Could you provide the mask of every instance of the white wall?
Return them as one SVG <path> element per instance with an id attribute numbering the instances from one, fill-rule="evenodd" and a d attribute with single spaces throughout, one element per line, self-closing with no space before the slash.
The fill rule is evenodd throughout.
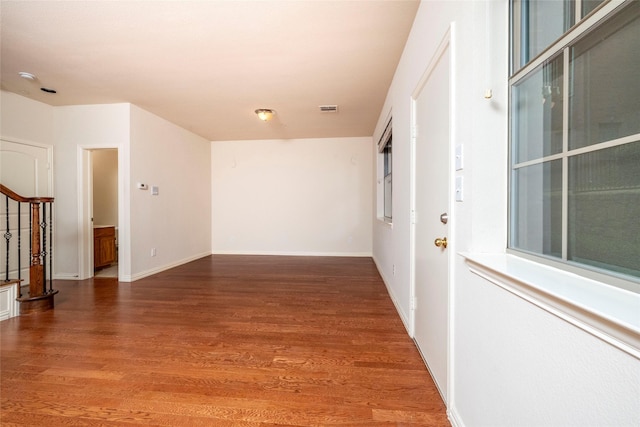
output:
<path id="1" fill-rule="evenodd" d="M 54 173 L 56 221 L 55 248 L 55 264 L 54 273 L 57 278 L 77 278 L 81 274 L 79 267 L 81 259 L 93 256 L 89 253 L 84 254 L 80 247 L 78 225 L 81 220 L 78 194 L 82 187 L 82 179 L 78 173 L 82 163 L 82 152 L 80 148 L 91 149 L 110 147 L 117 147 L 124 158 L 128 160 L 129 146 L 129 104 L 109 104 L 105 105 L 89 105 L 54 107 Z M 127 240 L 127 222 L 119 224 L 120 236 L 119 251 L 127 259 L 129 251 Z M 122 166 L 127 173 L 127 160 Z M 128 262 L 121 263 L 128 268 Z"/>
<path id="2" fill-rule="evenodd" d="M 71 279 L 80 277 L 80 262 L 91 254 L 82 254 L 79 238 L 79 223 L 82 210 L 78 203 L 83 178 L 78 171 L 84 167 L 83 150 L 118 148 L 121 177 L 118 183 L 123 221 L 119 223 L 120 277 L 127 282 L 211 253 L 211 221 L 210 142 L 130 104 L 88 105 L 53 107 L 10 93 L 1 92 L 1 136 L 13 140 L 34 142 L 53 145 L 55 215 L 54 278 Z M 159 186 L 161 195 L 152 197 L 149 190 L 143 192 L 134 188 L 137 181 Z M 157 257 L 150 257 L 150 248 L 156 248 Z"/>
<path id="3" fill-rule="evenodd" d="M 33 142 L 48 145 L 52 145 L 53 131 L 53 107 L 43 103 L 31 100 L 22 96 L 10 92 L 0 91 L 0 136 L 4 139 L 19 142 Z"/>
<path id="4" fill-rule="evenodd" d="M 211 254 L 211 165 L 210 142 L 159 117 L 132 105 L 131 110 L 130 204 L 131 238 L 131 281 L 206 255 Z M 138 182 L 148 184 L 149 190 L 140 190 L 135 187 Z M 160 192 L 157 196 L 152 195 L 151 186 L 157 186 Z M 156 249 L 156 256 L 151 256 L 152 247 Z"/>
<path id="5" fill-rule="evenodd" d="M 217 141 L 212 143 L 212 245 L 214 253 L 285 254 L 307 255 L 345 255 L 358 256 L 371 254 L 372 163 L 371 154 L 372 141 L 370 137 L 355 138 L 236 141 Z"/>
<path id="6" fill-rule="evenodd" d="M 481 279 L 460 265 L 455 296 L 455 352 L 454 356 L 455 384 L 454 411 L 465 426 L 601 426 L 630 427 L 640 425 L 640 363 L 638 359 L 489 282 Z"/>
<path id="7" fill-rule="evenodd" d="M 477 426 L 627 426 L 640 424 L 640 364 L 638 360 L 543 310 L 470 272 L 462 257 L 455 256 L 450 293 L 452 317 L 448 410 L 454 425 Z M 454 44 L 452 55 L 455 69 L 452 126 L 453 144 L 465 144 L 465 168 L 455 174 L 465 176 L 464 202 L 456 203 L 451 214 L 456 252 L 504 252 L 506 244 L 507 134 L 507 68 L 508 2 L 504 0 L 488 1 L 422 1 L 374 134 L 376 141 L 382 131 L 389 113 L 393 111 L 394 135 L 393 227 L 374 220 L 373 255 L 401 316 L 407 322 L 412 316 L 410 308 L 410 169 L 410 97 L 449 25 L 454 24 Z M 490 101 L 483 97 L 486 88 L 494 91 Z"/>
<path id="8" fill-rule="evenodd" d="M 15 94 L 2 91 L 1 96 L 0 124 L 2 136 L 11 140 L 34 142 L 53 146 L 54 195 L 55 201 L 54 278 L 78 278 L 78 192 L 77 167 L 78 163 L 77 146 L 81 145 L 128 144 L 128 104 L 96 106 L 54 107 Z"/>

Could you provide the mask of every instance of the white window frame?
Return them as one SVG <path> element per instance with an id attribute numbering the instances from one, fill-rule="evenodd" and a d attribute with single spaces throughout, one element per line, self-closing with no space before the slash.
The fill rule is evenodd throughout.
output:
<path id="1" fill-rule="evenodd" d="M 460 253 L 471 273 L 533 305 L 541 310 L 570 324 L 640 361 L 640 293 L 630 291 L 621 287 L 611 286 L 611 276 L 599 277 L 595 273 L 591 279 L 582 274 L 574 274 L 572 266 L 530 256 L 521 252 L 513 252 L 508 250 L 497 252 L 464 252 Z M 597 21 L 621 4 L 623 0 L 611 0 L 593 11 L 584 19 Z M 579 36 L 578 32 L 570 31 L 564 38 L 557 42 L 550 48 L 557 49 Z M 543 62 L 543 58 L 537 57 L 523 68 L 533 69 Z"/>
<path id="2" fill-rule="evenodd" d="M 378 218 L 383 221 L 390 224 L 392 223 L 393 205 L 392 201 L 393 187 L 393 173 L 392 136 L 392 119 L 390 118 L 387 123 L 377 145 L 378 149 L 378 195 L 379 199 L 378 208 Z"/>
<path id="3" fill-rule="evenodd" d="M 567 210 L 568 164 L 569 158 L 577 155 L 622 145 L 638 140 L 638 134 L 627 136 L 617 139 L 591 145 L 568 151 L 568 106 L 569 94 L 565 92 L 564 96 L 563 129 L 563 150 L 559 153 L 518 163 L 512 162 L 511 155 L 512 143 L 510 139 L 510 152 L 509 167 L 510 173 L 509 196 L 510 203 L 509 210 L 509 234 L 511 233 L 512 191 L 512 175 L 514 170 L 536 164 L 548 163 L 553 160 L 561 160 L 563 164 L 563 204 L 562 231 L 563 235 L 562 246 L 562 258 L 558 259 L 535 253 L 530 253 L 523 250 L 511 247 L 511 236 L 509 236 L 509 246 L 506 253 L 515 255 L 587 277 L 594 280 L 616 286 L 633 292 L 640 293 L 640 282 L 628 277 L 611 272 L 600 271 L 581 264 L 573 264 L 567 260 L 567 229 L 568 225 Z M 533 59 L 512 74 L 509 80 L 509 91 L 516 84 L 528 76 L 545 62 L 559 54 L 563 57 L 564 82 L 562 90 L 568 91 L 569 67 L 569 49 L 577 40 L 588 32 L 600 21 L 628 4 L 626 0 L 612 0 L 601 5 L 584 18 L 580 18 L 581 10 L 581 1 L 577 0 L 576 9 L 576 24 L 554 43 Z M 512 43 L 520 43 L 519 34 L 512 29 L 515 23 L 511 22 Z M 517 49 L 512 46 L 512 68 L 516 66 L 513 60 L 513 56 L 518 54 Z M 510 117 L 509 123 L 511 135 L 512 117 Z M 517 9 L 519 1 L 512 1 Z"/>

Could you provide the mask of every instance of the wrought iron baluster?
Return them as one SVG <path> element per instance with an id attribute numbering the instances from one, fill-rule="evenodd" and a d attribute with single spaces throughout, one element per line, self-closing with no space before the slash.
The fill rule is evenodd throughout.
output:
<path id="1" fill-rule="evenodd" d="M 32 236 L 33 230 L 32 217 L 31 210 L 31 206 L 29 203 L 29 236 Z M 32 245 L 33 247 L 33 243 L 31 238 L 29 238 L 29 260 L 30 260 L 29 264 L 31 264 L 33 250 Z"/>
<path id="2" fill-rule="evenodd" d="M 7 283 L 9 280 L 9 240 L 11 237 L 11 233 L 9 233 L 9 196 L 4 196 L 5 200 L 5 210 L 7 214 L 7 222 L 6 220 L 7 225 L 7 229 L 4 234 L 4 238 L 6 242 L 7 246 L 7 255 L 6 264 L 5 277 L 4 279 Z"/>
<path id="3" fill-rule="evenodd" d="M 6 262 L 5 281 L 9 282 L 9 262 L 10 246 L 10 242 L 11 234 L 9 230 L 10 223 L 9 218 L 9 197 L 5 196 L 6 220 L 6 230 L 4 235 L 6 242 Z"/>
<path id="4" fill-rule="evenodd" d="M 44 202 L 41 203 L 42 209 L 42 220 L 40 226 L 42 231 L 41 246 L 42 249 L 40 255 L 41 259 L 41 263 L 43 266 L 43 280 L 42 284 L 43 288 L 43 294 L 47 294 L 47 289 L 46 284 L 47 280 L 47 257 L 46 244 L 47 240 L 46 236 L 47 228 L 46 230 L 47 210 L 47 204 Z"/>
<path id="5" fill-rule="evenodd" d="M 18 298 L 22 297 L 21 290 L 21 233 L 21 202 L 17 202 L 18 224 L 17 233 L 18 231 L 18 282 L 19 280 L 18 287 Z"/>
<path id="6" fill-rule="evenodd" d="M 52 285 L 52 274 L 53 270 L 52 265 L 52 251 L 53 245 L 52 247 L 53 239 L 53 202 L 49 202 L 49 259 L 49 288 L 50 292 L 53 292 Z"/>

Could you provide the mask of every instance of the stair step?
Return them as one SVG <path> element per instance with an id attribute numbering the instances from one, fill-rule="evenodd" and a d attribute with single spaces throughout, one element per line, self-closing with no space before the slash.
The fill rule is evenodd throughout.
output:
<path id="1" fill-rule="evenodd" d="M 16 298 L 20 303 L 20 314 L 22 315 L 34 313 L 43 312 L 54 308 L 54 297 L 58 292 L 58 290 L 54 290 L 42 295 L 31 297 L 26 295 L 22 297 Z"/>

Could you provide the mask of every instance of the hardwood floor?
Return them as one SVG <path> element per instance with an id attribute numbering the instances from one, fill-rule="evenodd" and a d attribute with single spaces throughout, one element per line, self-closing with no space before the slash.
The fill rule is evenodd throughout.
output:
<path id="1" fill-rule="evenodd" d="M 54 311 L 1 321 L 0 420 L 1 426 L 113 426 L 117 425 L 196 426 L 449 426 L 443 403 L 413 343 L 409 337 L 370 258 L 231 256 L 217 254 L 132 283 L 119 283 L 114 279 L 96 279 L 84 281 L 55 281 L 59 290 Z"/>

